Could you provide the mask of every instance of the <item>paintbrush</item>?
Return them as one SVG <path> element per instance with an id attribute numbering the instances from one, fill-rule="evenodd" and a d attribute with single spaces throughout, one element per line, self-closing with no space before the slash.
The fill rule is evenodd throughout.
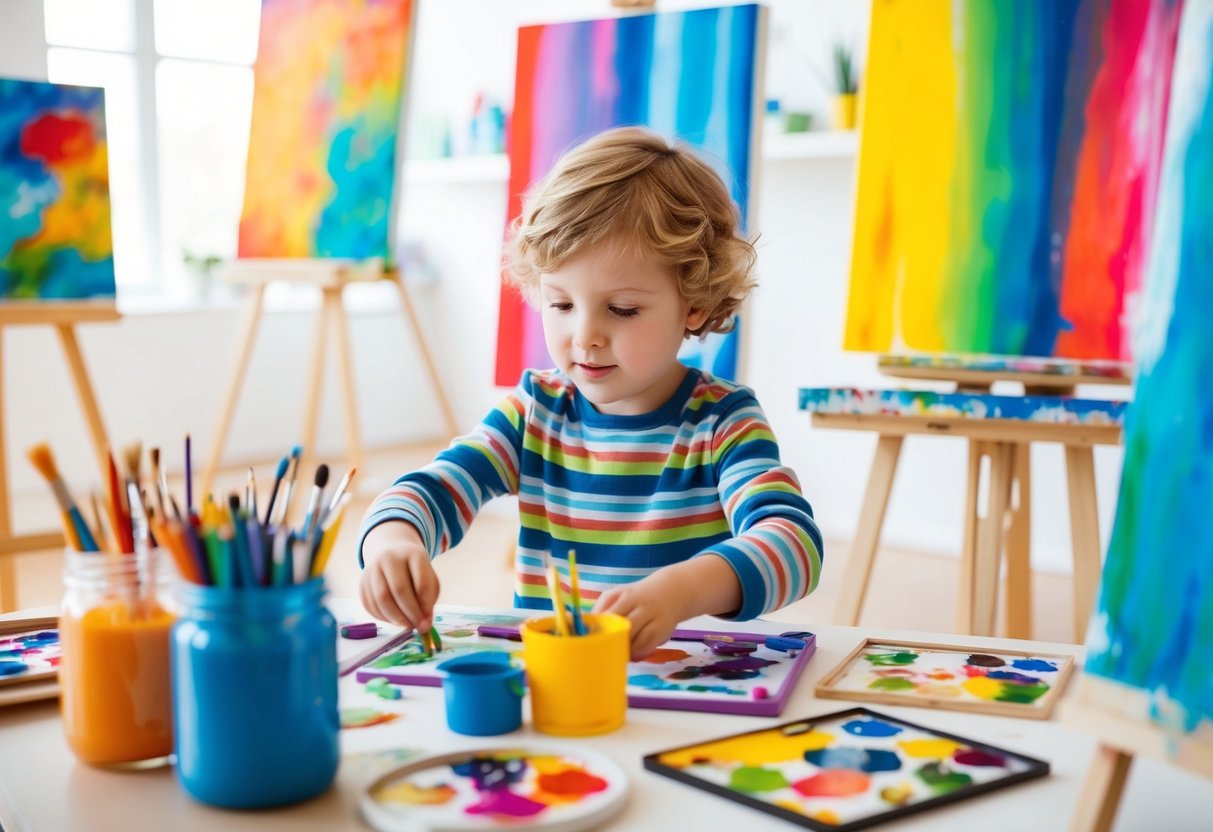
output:
<path id="1" fill-rule="evenodd" d="M 124 502 L 124 490 L 121 485 L 117 467 L 111 452 L 107 451 L 108 471 L 107 494 L 111 525 L 118 550 L 123 553 L 132 553 L 134 545 L 130 524 L 130 520 Z"/>
<path id="2" fill-rule="evenodd" d="M 185 484 L 187 512 L 192 513 L 193 509 L 192 461 L 192 446 L 190 434 L 185 434 Z"/>
<path id="3" fill-rule="evenodd" d="M 257 499 L 255 479 L 253 469 L 250 465 L 247 472 L 245 507 L 249 516 L 256 517 L 257 513 Z"/>
<path id="4" fill-rule="evenodd" d="M 357 469 L 353 467 L 345 474 L 339 483 L 330 501 L 323 511 L 317 523 L 318 526 L 324 526 L 329 517 L 341 501 L 344 496 Z"/>
<path id="5" fill-rule="evenodd" d="M 146 513 L 139 485 L 142 443 L 136 442 L 126 446 L 123 452 L 126 471 L 125 488 L 130 514 L 132 542 L 132 551 L 146 554 L 149 544 L 149 530 Z"/>
<path id="6" fill-rule="evenodd" d="M 77 507 L 60 475 L 48 443 L 41 443 L 28 449 L 27 457 L 51 487 L 61 512 L 61 520 L 66 538 L 76 551 L 99 551 L 99 547 L 95 538 Z"/>
<path id="7" fill-rule="evenodd" d="M 288 457 L 284 456 L 279 461 L 268 503 L 267 503 L 263 525 L 269 528 L 275 506 L 275 502 L 278 494 L 281 483 L 286 474 L 289 463 Z"/>
<path id="8" fill-rule="evenodd" d="M 319 508 L 329 476 L 329 469 L 327 465 L 322 463 L 317 470 L 302 529 L 302 539 L 310 542 L 314 528 L 318 522 Z"/>
<path id="9" fill-rule="evenodd" d="M 160 451 L 158 447 L 152 447 L 149 451 L 151 468 L 152 486 L 156 499 L 157 511 L 162 518 L 168 520 L 167 501 L 168 490 L 166 478 L 160 467 Z"/>
<path id="10" fill-rule="evenodd" d="M 547 578 L 555 620 L 557 633 L 562 636 L 568 636 L 572 634 L 565 612 L 563 598 L 559 582 L 559 574 L 554 564 L 548 567 Z"/>
<path id="11" fill-rule="evenodd" d="M 289 512 L 301 461 L 302 445 L 294 445 L 290 453 L 291 464 L 287 482 L 287 487 L 278 518 L 278 526 L 285 523 Z"/>
<path id="12" fill-rule="evenodd" d="M 90 492 L 89 496 L 92 518 L 97 531 L 97 540 L 101 549 L 108 552 L 113 550 L 116 544 L 105 523 L 105 515 L 101 510 L 96 492 Z"/>
<path id="13" fill-rule="evenodd" d="M 569 549 L 568 554 L 569 578 L 570 582 L 571 608 L 574 632 L 578 635 L 585 635 L 588 631 L 582 616 L 581 599 L 575 550 Z"/>

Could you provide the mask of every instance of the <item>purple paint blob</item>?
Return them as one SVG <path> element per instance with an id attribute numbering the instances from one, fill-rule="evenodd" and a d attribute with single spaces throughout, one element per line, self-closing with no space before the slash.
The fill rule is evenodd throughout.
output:
<path id="1" fill-rule="evenodd" d="M 517 818 L 533 817 L 547 809 L 546 805 L 514 793 L 504 788 L 481 792 L 481 801 L 466 807 L 465 813 L 475 815 L 487 814 Z"/>
<path id="2" fill-rule="evenodd" d="M 987 678 L 1016 683 L 1021 684 L 1036 684 L 1040 682 L 1038 678 L 1010 671 L 992 671 L 987 674 Z"/>
<path id="3" fill-rule="evenodd" d="M 902 732 L 903 728 L 880 720 L 872 719 L 857 720 L 850 720 L 841 727 L 849 733 L 858 736 L 881 737 L 893 736 Z"/>
<path id="4" fill-rule="evenodd" d="M 979 667 L 1001 667 L 1006 665 L 1006 661 L 994 655 L 976 653 L 970 655 L 967 660 L 967 664 Z"/>
<path id="5" fill-rule="evenodd" d="M 1006 767 L 1006 758 L 1000 755 L 978 749 L 968 749 L 955 753 L 953 758 L 956 763 L 976 767 Z"/>
<path id="6" fill-rule="evenodd" d="M 519 758 L 497 759 L 481 757 L 475 757 L 469 761 L 450 766 L 455 773 L 473 780 L 478 791 L 506 789 L 512 784 L 519 783 L 525 774 L 527 767 L 526 759 Z"/>
<path id="7" fill-rule="evenodd" d="M 1018 659 L 1012 662 L 1012 666 L 1019 670 L 1043 672 L 1056 672 L 1057 668 L 1056 664 L 1048 661 L 1032 658 L 1034 659 Z"/>

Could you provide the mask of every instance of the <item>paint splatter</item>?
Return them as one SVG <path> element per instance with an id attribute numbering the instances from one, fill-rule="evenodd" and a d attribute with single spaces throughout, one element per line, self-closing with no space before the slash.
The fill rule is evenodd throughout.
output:
<path id="1" fill-rule="evenodd" d="M 373 708 L 365 707 L 353 708 L 342 709 L 340 713 L 341 728 L 345 729 L 362 728 L 388 723 L 400 718 L 400 714 L 379 711 Z"/>
<path id="2" fill-rule="evenodd" d="M 748 655 L 714 663 L 709 665 L 688 667 L 667 675 L 669 679 L 687 679 L 705 676 L 717 676 L 723 680 L 739 680 L 759 677 L 763 668 L 778 664 L 778 661 L 758 658 L 752 655 Z"/>
<path id="3" fill-rule="evenodd" d="M 845 746 L 825 749 L 806 751 L 805 760 L 820 768 L 827 769 L 848 769 L 866 772 L 896 771 L 901 768 L 901 760 L 895 752 L 879 749 L 866 749 Z"/>
<path id="4" fill-rule="evenodd" d="M 628 678 L 628 686 L 656 691 L 681 691 L 697 693 L 714 693 L 741 696 L 747 695 L 745 690 L 724 685 L 682 685 L 667 681 L 656 675 L 650 674 L 639 674 Z"/>
<path id="5" fill-rule="evenodd" d="M 444 805 L 456 796 L 456 790 L 448 784 L 441 784 L 431 787 L 423 787 L 407 781 L 383 785 L 373 791 L 372 796 L 377 802 L 411 806 L 427 806 Z"/>
<path id="6" fill-rule="evenodd" d="M 441 634 L 443 638 L 465 638 L 473 636 L 477 634 L 475 629 L 471 628 L 457 628 L 444 631 Z"/>
<path id="7" fill-rule="evenodd" d="M 899 742 L 898 747 L 909 756 L 917 758 L 928 758 L 938 760 L 950 758 L 957 750 L 963 747 L 960 743 L 947 739 L 923 739 L 921 740 L 911 740 Z"/>
<path id="8" fill-rule="evenodd" d="M 1033 659 L 1017 659 L 1012 662 L 1012 666 L 1019 670 L 1042 672 L 1056 672 L 1058 668 L 1055 663 L 1044 660 L 1031 658 Z"/>
<path id="9" fill-rule="evenodd" d="M 844 730 L 855 736 L 884 737 L 894 736 L 902 732 L 903 728 L 881 720 L 873 719 L 866 719 L 862 720 L 853 720 L 846 723 L 842 726 Z"/>
<path id="10" fill-rule="evenodd" d="M 1022 684 L 1011 681 L 1001 681 L 986 677 L 975 677 L 965 681 L 962 685 L 965 691 L 976 697 L 989 701 L 1010 702 L 1020 704 L 1031 704 L 1048 692 L 1050 686 L 1042 682 L 1032 684 Z"/>
<path id="11" fill-rule="evenodd" d="M 663 648 L 657 649 L 639 661 L 644 663 L 663 664 L 681 661 L 690 658 L 691 654 L 684 650 L 673 648 Z"/>
<path id="12" fill-rule="evenodd" d="M 828 769 L 792 784 L 792 788 L 806 797 L 848 797 L 864 793 L 870 788 L 871 778 L 863 773 L 847 769 Z"/>
<path id="13" fill-rule="evenodd" d="M 366 683 L 364 689 L 369 694 L 388 700 L 400 699 L 402 694 L 399 688 L 392 685 L 386 678 L 378 677 Z"/>
<path id="14" fill-rule="evenodd" d="M 872 689 L 890 691 L 910 690 L 916 687 L 915 683 L 907 678 L 894 677 L 874 680 L 868 687 Z"/>
<path id="15" fill-rule="evenodd" d="M 978 667 L 984 667 L 989 668 L 1006 666 L 1005 660 L 994 655 L 976 653 L 969 656 L 967 660 L 968 664 Z"/>
<path id="16" fill-rule="evenodd" d="M 888 666 L 912 664 L 918 657 L 916 653 L 903 651 L 895 653 L 886 653 L 865 655 L 864 658 L 874 666 Z"/>
<path id="17" fill-rule="evenodd" d="M 937 794 L 942 795 L 964 788 L 972 784 L 972 777 L 966 774 L 954 771 L 945 767 L 940 762 L 933 762 L 925 765 L 916 772 L 917 776 Z"/>
<path id="18" fill-rule="evenodd" d="M 880 795 L 881 799 L 893 806 L 902 806 L 907 804 L 912 798 L 914 793 L 912 784 L 908 783 L 904 783 L 899 785 L 886 787 L 880 790 Z"/>
<path id="19" fill-rule="evenodd" d="M 756 767 L 744 766 L 733 770 L 729 785 L 734 790 L 746 792 L 761 792 L 774 791 L 785 788 L 789 785 L 782 772 L 775 769 Z"/>
<path id="20" fill-rule="evenodd" d="M 914 675 L 914 671 L 909 668 L 896 668 L 877 670 L 873 671 L 873 675 L 881 678 L 896 677 L 909 677 Z"/>
<path id="21" fill-rule="evenodd" d="M 1004 756 L 978 749 L 966 749 L 956 753 L 953 758 L 955 763 L 977 767 L 1006 767 L 1007 762 Z"/>

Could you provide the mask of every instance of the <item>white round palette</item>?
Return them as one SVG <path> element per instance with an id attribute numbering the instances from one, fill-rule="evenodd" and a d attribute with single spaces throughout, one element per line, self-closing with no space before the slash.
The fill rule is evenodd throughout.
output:
<path id="1" fill-rule="evenodd" d="M 598 753 L 570 745 L 523 742 L 511 745 L 491 745 L 419 758 L 380 777 L 364 790 L 360 803 L 362 814 L 370 825 L 381 832 L 465 832 L 469 830 L 519 829 L 573 832 L 600 827 L 623 807 L 629 790 L 626 775 L 614 762 Z"/>

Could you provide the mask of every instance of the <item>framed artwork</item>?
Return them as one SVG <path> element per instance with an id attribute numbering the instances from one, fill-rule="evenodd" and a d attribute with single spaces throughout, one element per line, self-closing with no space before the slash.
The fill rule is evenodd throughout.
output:
<path id="1" fill-rule="evenodd" d="M 254 69 L 254 98 L 243 208 L 239 227 L 238 256 L 242 258 L 391 258 L 395 226 L 402 106 L 410 62 L 414 8 L 413 0 L 262 0 L 258 55 Z"/>
<path id="2" fill-rule="evenodd" d="M 956 802 L 1049 774 L 1048 763 L 1007 750 L 884 715 L 861 707 L 707 741 L 645 756 L 644 768 L 810 829 L 848 832 Z"/>
<path id="3" fill-rule="evenodd" d="M 1039 395 L 1020 396 L 973 392 L 942 392 L 934 390 L 881 389 L 842 388 L 800 388 L 799 405 L 801 410 L 825 414 L 960 418 L 979 420 L 1012 420 L 1077 425 L 1114 426 L 1123 424 L 1128 403 L 1123 401 Z"/>
<path id="4" fill-rule="evenodd" d="M 0 78 L 0 300 L 16 301 L 114 299 L 115 281 L 108 171 L 108 150 L 103 89 Z"/>
<path id="5" fill-rule="evenodd" d="M 819 697 L 1045 719 L 1049 717 L 1073 669 L 1074 657 L 1066 655 L 1032 653 L 1012 650 L 982 651 L 956 646 L 866 638 L 814 688 Z"/>
<path id="6" fill-rule="evenodd" d="M 643 125 L 693 146 L 716 166 L 740 210 L 743 227 L 753 233 L 751 194 L 757 179 L 755 128 L 762 104 L 761 71 L 765 38 L 765 11 L 757 4 L 743 5 L 530 26 L 519 28 L 514 102 L 509 139 L 510 173 L 507 222 L 521 215 L 523 194 L 549 171 L 563 153 L 598 132 L 625 125 Z M 495 379 L 498 386 L 516 385 L 524 369 L 553 367 L 543 339 L 540 317 L 505 283 L 501 286 Z M 727 379 L 736 379 L 740 333 L 734 332 L 685 341 L 682 362 Z"/>
<path id="7" fill-rule="evenodd" d="M 1130 314 L 1141 291 L 1155 218 L 1176 43 L 1183 2 L 1127 3 L 1110 0 L 1023 0 L 1006 4 L 982 0 L 886 0 L 873 4 L 864 91 L 851 276 L 844 348 L 850 349 L 1053 356 L 1075 359 L 1130 359 Z"/>
<path id="8" fill-rule="evenodd" d="M 454 832 L 458 830 L 521 829 L 561 832 L 600 828 L 623 808 L 629 791 L 625 773 L 611 760 L 587 749 L 545 744 L 528 744 L 521 746 L 495 746 L 436 755 L 410 762 L 380 777 L 367 788 L 361 800 L 361 813 L 370 825 L 381 832 Z"/>
<path id="9" fill-rule="evenodd" d="M 773 716 L 780 715 L 817 646 L 814 634 L 799 632 L 779 636 L 729 631 L 675 630 L 669 641 L 643 660 L 631 662 L 628 669 L 628 700 L 631 707 Z M 429 656 L 415 635 L 368 660 L 355 674 L 356 681 L 365 682 L 381 677 L 400 685 L 441 686 L 443 677 L 436 667 L 448 659 L 464 653 L 491 651 L 519 652 L 518 626 L 527 616 L 492 613 L 439 613 L 434 620 L 442 640 L 442 650 Z"/>
<path id="10" fill-rule="evenodd" d="M 9 620 L 0 623 L 0 705 L 13 704 L 58 696 L 58 668 L 61 656 L 61 646 L 58 629 L 58 620 L 54 617 L 38 617 Z"/>

